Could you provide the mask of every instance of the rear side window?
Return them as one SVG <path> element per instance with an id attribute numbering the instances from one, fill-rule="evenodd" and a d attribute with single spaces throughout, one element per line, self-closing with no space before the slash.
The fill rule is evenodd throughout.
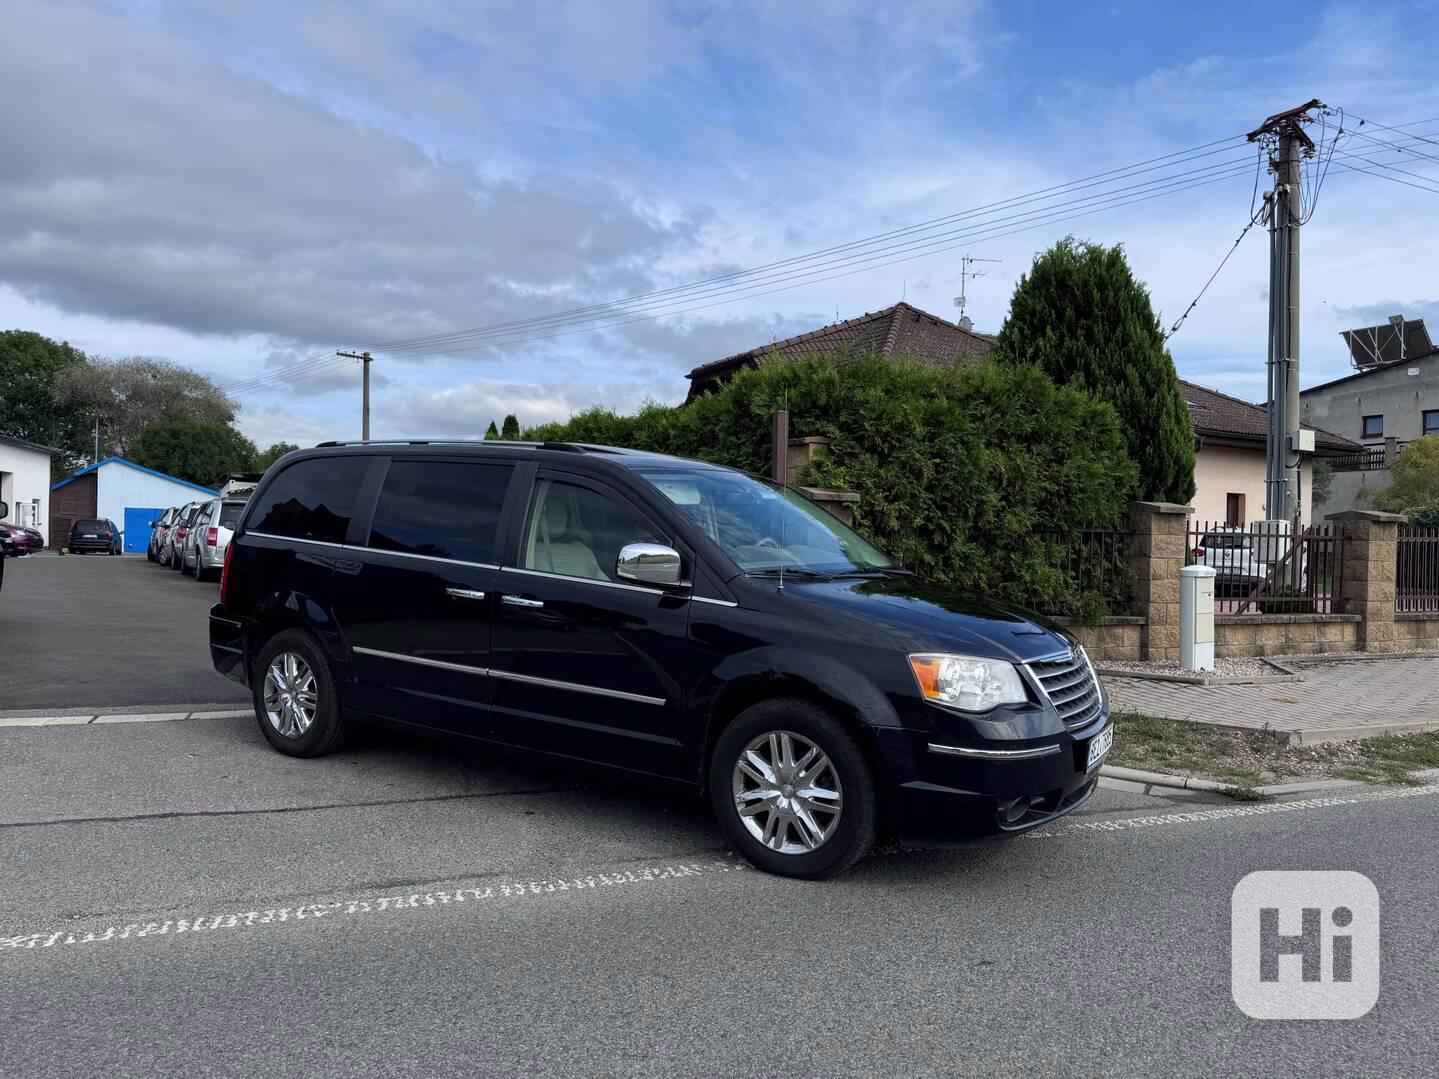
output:
<path id="1" fill-rule="evenodd" d="M 370 548 L 482 563 L 492 563 L 500 513 L 512 470 L 510 464 L 454 463 L 396 460 L 391 465 L 379 497 L 369 539 Z"/>
<path id="2" fill-rule="evenodd" d="M 360 485 L 371 462 L 370 457 L 345 456 L 311 458 L 299 461 L 286 468 L 265 490 L 248 520 L 248 530 L 286 537 L 343 544 Z"/>
<path id="3" fill-rule="evenodd" d="M 107 522 L 99 520 L 82 520 L 75 522 L 73 528 L 88 531 L 103 531 L 108 530 Z"/>
<path id="4" fill-rule="evenodd" d="M 227 502 L 221 504 L 218 526 L 234 530 L 245 507 L 245 502 Z"/>

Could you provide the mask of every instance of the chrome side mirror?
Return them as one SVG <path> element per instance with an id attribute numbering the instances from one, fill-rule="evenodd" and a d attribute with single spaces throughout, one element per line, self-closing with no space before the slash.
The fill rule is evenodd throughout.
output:
<path id="1" fill-rule="evenodd" d="M 622 548 L 616 561 L 616 574 L 620 579 L 648 585 L 671 587 L 681 584 L 681 558 L 678 552 L 667 546 L 651 543 L 631 543 Z"/>

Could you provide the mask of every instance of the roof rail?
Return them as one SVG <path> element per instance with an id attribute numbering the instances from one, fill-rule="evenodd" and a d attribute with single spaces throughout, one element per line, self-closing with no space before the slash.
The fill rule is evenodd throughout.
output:
<path id="1" fill-rule="evenodd" d="M 357 439 L 355 440 L 328 440 L 316 444 L 316 448 L 326 448 L 367 445 L 372 446 L 403 445 L 477 445 L 535 447 L 538 443 L 495 440 L 473 439 Z"/>

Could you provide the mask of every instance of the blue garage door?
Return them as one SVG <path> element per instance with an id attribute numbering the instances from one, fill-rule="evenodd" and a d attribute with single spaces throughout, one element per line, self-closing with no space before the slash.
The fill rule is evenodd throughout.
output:
<path id="1" fill-rule="evenodd" d="M 122 525 L 124 549 L 127 553 L 144 553 L 148 546 L 151 532 L 150 523 L 160 517 L 164 510 L 157 508 L 143 508 L 125 507 Z"/>

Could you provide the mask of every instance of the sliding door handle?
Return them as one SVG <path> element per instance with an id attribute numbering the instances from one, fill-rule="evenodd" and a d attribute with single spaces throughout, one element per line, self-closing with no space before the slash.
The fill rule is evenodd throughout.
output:
<path id="1" fill-rule="evenodd" d="M 486 593 L 481 591 L 451 587 L 446 587 L 447 594 L 456 598 L 474 600 L 484 600 L 486 597 Z"/>
<path id="2" fill-rule="evenodd" d="M 544 605 L 543 601 L 525 598 L 512 595 L 506 595 L 501 598 L 501 602 L 507 605 L 526 608 L 542 608 Z"/>

